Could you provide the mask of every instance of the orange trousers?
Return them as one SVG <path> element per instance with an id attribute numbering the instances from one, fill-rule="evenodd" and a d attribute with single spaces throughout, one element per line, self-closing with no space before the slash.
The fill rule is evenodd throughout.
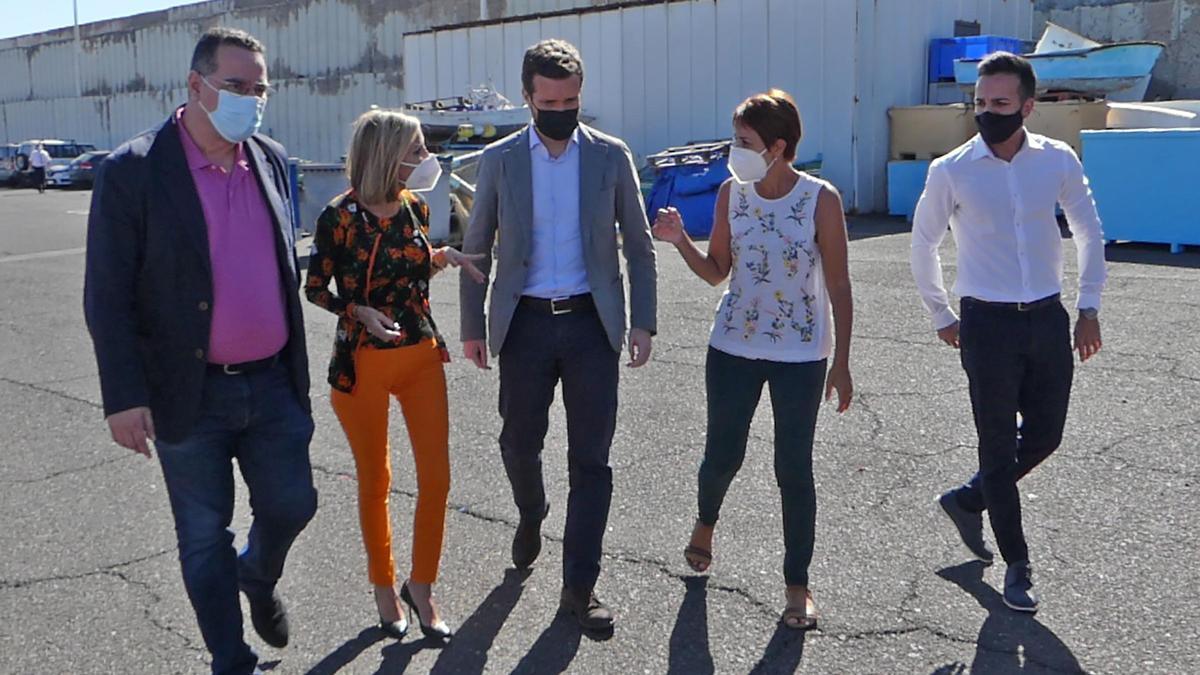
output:
<path id="1" fill-rule="evenodd" d="M 390 349 L 359 348 L 355 355 L 356 386 L 352 394 L 332 390 L 332 405 L 346 435 L 355 459 L 358 482 L 360 523 L 368 561 L 369 580 L 375 585 L 395 585 L 395 573 L 388 508 L 391 473 L 388 430 L 390 399 L 394 395 L 402 408 L 413 452 L 418 490 L 412 537 L 412 582 L 432 584 L 436 581 L 442 547 L 450 477 L 448 450 L 449 431 L 447 389 L 441 354 L 435 342 L 428 340 L 415 345 Z"/>

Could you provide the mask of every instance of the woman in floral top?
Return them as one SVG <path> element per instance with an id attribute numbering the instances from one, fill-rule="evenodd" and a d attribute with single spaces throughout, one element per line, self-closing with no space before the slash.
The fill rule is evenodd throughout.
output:
<path id="1" fill-rule="evenodd" d="M 447 394 L 443 366 L 449 355 L 430 312 L 429 279 L 446 265 L 464 265 L 473 276 L 484 279 L 468 257 L 449 247 L 434 249 L 427 238 L 429 208 L 413 191 L 431 189 L 441 174 L 437 159 L 427 152 L 417 119 L 396 112 L 373 109 L 357 119 L 346 163 L 352 189 L 332 201 L 318 218 L 306 285 L 307 299 L 339 317 L 329 373 L 332 405 L 347 436 L 357 467 L 361 526 L 382 629 L 399 640 L 409 624 L 399 603 L 400 597 L 410 606 L 427 637 L 449 639 L 451 632 L 440 617 L 432 596 L 440 559 L 449 482 Z M 389 397 L 398 398 L 405 417 L 414 456 L 419 491 L 414 522 L 411 574 L 397 598 L 388 506 L 391 475 L 388 434 Z M 332 279 L 337 292 L 328 290 Z"/>
<path id="2" fill-rule="evenodd" d="M 820 399 L 838 392 L 838 413 L 848 409 L 852 395 L 849 355 L 852 315 L 851 287 L 848 273 L 846 228 L 839 195 L 831 185 L 792 168 L 803 127 L 793 99 L 780 90 L 748 97 L 732 115 L 735 137 L 728 164 L 733 175 L 719 191 L 707 253 L 702 253 L 688 237 L 676 209 L 661 210 L 652 231 L 658 238 L 673 243 L 692 270 L 712 286 L 730 280 L 714 318 L 705 370 L 708 413 L 706 444 L 698 482 L 698 518 L 684 555 L 694 570 L 704 572 L 712 561 L 713 531 L 727 491 L 744 458 L 750 425 L 764 385 L 769 385 L 774 419 L 775 473 L 782 495 L 786 605 L 780 620 L 789 628 L 806 629 L 816 626 L 816 607 L 809 589 L 808 569 L 813 554 L 816 504 L 812 467 L 813 440 Z"/>

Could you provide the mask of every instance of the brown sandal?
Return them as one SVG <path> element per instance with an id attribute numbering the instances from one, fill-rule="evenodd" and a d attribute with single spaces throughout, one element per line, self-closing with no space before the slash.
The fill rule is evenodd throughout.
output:
<path id="1" fill-rule="evenodd" d="M 696 546 L 690 545 L 684 549 L 684 556 L 690 568 L 694 571 L 700 573 L 707 571 L 711 564 L 712 560 L 712 556 L 711 551 Z"/>
<path id="2" fill-rule="evenodd" d="M 806 590 L 804 607 L 790 606 L 786 607 L 781 616 L 780 621 L 785 627 L 795 630 L 808 630 L 816 628 L 819 617 L 811 591 Z"/>

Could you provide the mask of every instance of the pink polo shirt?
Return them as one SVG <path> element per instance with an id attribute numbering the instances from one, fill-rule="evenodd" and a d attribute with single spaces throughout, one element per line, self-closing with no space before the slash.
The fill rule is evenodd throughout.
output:
<path id="1" fill-rule="evenodd" d="M 213 289 L 208 361 L 217 364 L 235 364 L 267 358 L 280 351 L 288 340 L 286 309 L 276 252 L 275 225 L 245 152 L 244 143 L 238 145 L 236 161 L 230 173 L 209 161 L 194 142 L 183 123 L 181 107 L 176 118 L 189 168 L 198 193 L 206 223 L 211 263 Z"/>

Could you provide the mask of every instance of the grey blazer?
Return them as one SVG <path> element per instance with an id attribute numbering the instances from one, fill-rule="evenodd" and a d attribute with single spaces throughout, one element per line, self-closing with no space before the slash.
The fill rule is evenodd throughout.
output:
<path id="1" fill-rule="evenodd" d="M 631 153 L 623 141 L 580 124 L 580 215 L 585 263 L 593 300 L 613 350 L 620 352 L 626 328 L 625 295 L 617 249 L 624 251 L 629 278 L 630 300 L 630 326 L 656 332 L 656 255 Z M 487 256 L 476 265 L 486 275 L 491 275 L 493 244 L 499 238 L 495 253 L 496 274 L 492 285 L 489 319 L 485 321 L 486 284 L 475 283 L 465 272 L 460 275 L 461 340 L 488 339 L 492 354 L 499 354 L 525 284 L 531 250 L 533 213 L 531 160 L 529 142 L 530 127 L 490 145 L 483 153 L 478 168 L 475 199 L 463 245 L 464 252 Z"/>

